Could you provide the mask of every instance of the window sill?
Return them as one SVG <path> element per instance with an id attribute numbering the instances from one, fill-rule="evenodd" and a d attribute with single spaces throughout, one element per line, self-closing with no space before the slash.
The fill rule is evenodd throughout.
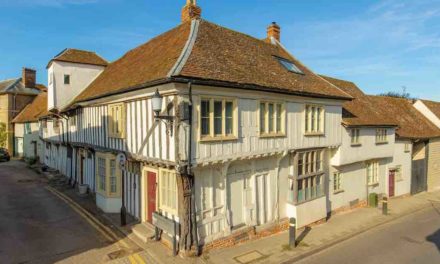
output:
<path id="1" fill-rule="evenodd" d="M 311 199 L 299 202 L 295 202 L 297 203 L 289 201 L 287 202 L 293 205 L 296 206 L 297 206 L 310 202 L 311 202 L 318 199 L 322 198 L 326 196 L 327 195 L 323 194 L 321 195 Z"/>
<path id="2" fill-rule="evenodd" d="M 351 147 L 360 147 L 363 145 L 360 143 L 353 143 L 352 142 Z"/>
<path id="3" fill-rule="evenodd" d="M 273 138 L 286 137 L 286 134 L 282 133 L 272 134 L 268 134 L 264 133 L 266 134 L 260 134 L 259 137 L 262 138 Z"/>
<path id="4" fill-rule="evenodd" d="M 385 141 L 381 142 L 376 142 L 376 145 L 383 145 L 388 144 L 388 141 Z"/>
<path id="5" fill-rule="evenodd" d="M 333 192 L 334 195 L 339 194 L 344 192 L 344 190 L 337 190 Z"/>
<path id="6" fill-rule="evenodd" d="M 200 138 L 200 142 L 214 142 L 227 141 L 231 141 L 238 140 L 238 137 L 234 136 L 218 137 L 212 137 L 208 136 L 206 137 L 202 137 Z"/>
<path id="7" fill-rule="evenodd" d="M 124 139 L 126 138 L 122 136 L 110 135 L 107 137 L 114 139 Z"/>
<path id="8" fill-rule="evenodd" d="M 379 186 L 379 182 L 375 182 L 377 183 L 372 183 L 366 185 L 369 187 L 375 187 Z"/>
<path id="9" fill-rule="evenodd" d="M 325 133 L 323 132 L 308 132 L 304 133 L 304 136 L 308 137 L 321 136 L 325 136 Z"/>

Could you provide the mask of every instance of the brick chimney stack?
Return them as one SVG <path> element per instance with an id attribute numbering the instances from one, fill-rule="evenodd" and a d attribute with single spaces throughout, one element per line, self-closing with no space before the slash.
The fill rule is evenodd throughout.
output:
<path id="1" fill-rule="evenodd" d="M 183 7 L 181 17 L 182 23 L 183 23 L 196 19 L 200 19 L 201 17 L 201 12 L 202 12 L 201 8 L 197 6 L 196 1 L 197 0 L 187 0 L 187 2 L 185 6 Z"/>
<path id="2" fill-rule="evenodd" d="M 272 22 L 271 25 L 268 26 L 267 31 L 267 38 L 270 40 L 273 36 L 274 40 L 275 38 L 279 43 L 281 39 L 281 29 L 279 25 L 275 22 Z"/>
<path id="3" fill-rule="evenodd" d="M 24 67 L 23 66 L 22 73 L 22 81 L 25 87 L 28 88 L 35 88 L 36 86 L 36 70 Z"/>

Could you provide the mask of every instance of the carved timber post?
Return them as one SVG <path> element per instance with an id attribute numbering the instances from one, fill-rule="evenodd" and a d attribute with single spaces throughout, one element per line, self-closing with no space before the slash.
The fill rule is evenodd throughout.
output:
<path id="1" fill-rule="evenodd" d="M 180 236 L 179 249 L 187 252 L 190 251 L 192 247 L 195 243 L 192 230 L 193 225 L 191 215 L 192 211 L 191 208 L 191 194 L 194 182 L 193 176 L 188 174 L 188 170 L 187 165 L 183 161 L 181 150 L 182 145 L 180 143 L 181 129 L 185 129 L 185 122 L 182 122 L 181 117 L 180 108 L 179 96 L 174 97 L 175 112 L 176 120 L 175 125 L 176 127 L 174 137 L 175 135 L 175 148 L 177 159 L 179 165 L 176 167 L 178 204 L 178 210 L 180 225 Z M 186 151 L 186 147 L 182 150 L 182 151 Z M 187 159 L 191 157 L 186 157 Z"/>

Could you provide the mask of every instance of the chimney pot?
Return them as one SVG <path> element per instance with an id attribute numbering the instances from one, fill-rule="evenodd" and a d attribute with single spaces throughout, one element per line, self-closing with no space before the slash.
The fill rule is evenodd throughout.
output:
<path id="1" fill-rule="evenodd" d="M 267 31 L 267 37 L 269 41 L 273 36 L 274 40 L 275 38 L 279 43 L 281 39 L 281 29 L 279 25 L 275 22 L 273 22 L 268 26 Z"/>
<path id="2" fill-rule="evenodd" d="M 24 67 L 23 66 L 22 73 L 22 79 L 23 85 L 27 88 L 35 88 L 36 86 L 36 70 Z"/>
<path id="3" fill-rule="evenodd" d="M 183 7 L 181 17 L 182 23 L 188 22 L 195 19 L 200 19 L 202 11 L 200 7 L 196 5 L 196 0 L 187 0 L 187 2 L 185 6 Z"/>

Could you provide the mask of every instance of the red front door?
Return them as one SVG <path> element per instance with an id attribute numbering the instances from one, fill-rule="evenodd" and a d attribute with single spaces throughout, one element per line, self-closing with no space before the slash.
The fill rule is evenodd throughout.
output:
<path id="1" fill-rule="evenodd" d="M 155 172 L 147 171 L 147 221 L 151 223 L 152 223 L 152 213 L 156 211 L 156 174 Z"/>
<path id="2" fill-rule="evenodd" d="M 395 171 L 389 171 L 389 197 L 393 197 L 395 193 Z"/>

